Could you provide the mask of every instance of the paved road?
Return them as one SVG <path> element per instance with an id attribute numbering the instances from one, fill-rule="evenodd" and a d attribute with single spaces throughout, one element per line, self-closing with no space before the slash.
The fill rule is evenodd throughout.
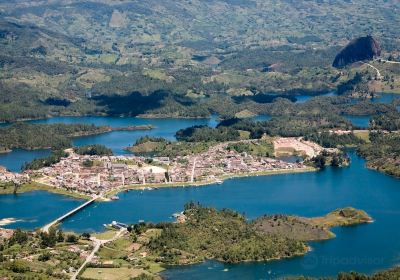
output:
<path id="1" fill-rule="evenodd" d="M 70 279 L 72 280 L 76 280 L 81 271 L 85 268 L 87 264 L 91 262 L 93 258 L 102 245 L 106 244 L 106 243 L 114 241 L 126 232 L 126 230 L 125 228 L 121 228 L 114 236 L 114 237 L 108 240 L 101 240 L 94 237 L 91 238 L 91 239 L 94 243 L 94 247 L 92 251 L 81 266 L 74 274 Z"/>

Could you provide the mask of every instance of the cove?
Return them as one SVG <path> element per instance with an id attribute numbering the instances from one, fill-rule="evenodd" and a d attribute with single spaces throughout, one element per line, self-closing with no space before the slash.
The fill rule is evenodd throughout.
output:
<path id="1" fill-rule="evenodd" d="M 129 153 L 123 149 L 134 144 L 136 140 L 145 135 L 156 137 L 163 137 L 171 140 L 175 140 L 175 133 L 180 129 L 186 128 L 195 125 L 206 125 L 214 127 L 218 124 L 217 117 L 215 115 L 208 119 L 164 119 L 154 118 L 154 119 L 130 117 L 123 118 L 115 117 L 100 117 L 96 116 L 84 117 L 57 117 L 46 119 L 28 121 L 28 123 L 43 124 L 63 123 L 70 124 L 78 123 L 89 124 L 93 124 L 99 126 L 124 127 L 128 126 L 145 125 L 153 125 L 156 127 L 152 130 L 124 131 L 116 131 L 109 133 L 78 138 L 73 140 L 73 145 L 78 146 L 93 144 L 102 144 L 112 149 L 115 155 L 121 155 Z M 24 163 L 29 162 L 36 158 L 44 157 L 50 154 L 50 150 L 38 150 L 32 151 L 18 149 L 6 154 L 0 154 L 0 165 L 5 167 L 11 171 L 15 172 L 19 172 Z"/>
<path id="2" fill-rule="evenodd" d="M 65 221 L 61 226 L 66 231 L 71 230 L 79 232 L 104 230 L 102 224 L 116 220 L 122 222 L 133 223 L 142 220 L 155 222 L 164 221 L 172 221 L 171 215 L 182 210 L 185 203 L 192 200 L 198 201 L 204 205 L 220 208 L 230 208 L 245 214 L 247 218 L 252 219 L 262 215 L 275 213 L 292 214 L 309 217 L 324 215 L 333 210 L 341 207 L 352 206 L 367 211 L 376 221 L 371 224 L 333 229 L 338 236 L 332 240 L 311 243 L 313 251 L 305 256 L 281 261 L 229 265 L 211 261 L 195 265 L 171 268 L 162 274 L 167 279 L 266 279 L 291 275 L 325 276 L 334 275 L 341 271 L 349 271 L 354 270 L 367 273 L 391 267 L 399 263 L 400 241 L 398 237 L 400 233 L 400 180 L 365 168 L 365 161 L 351 152 L 352 165 L 346 168 L 327 168 L 320 172 L 239 178 L 225 181 L 222 185 L 182 188 L 162 188 L 150 191 L 134 191 L 119 193 L 119 201 L 95 203 Z M 53 195 L 43 192 L 32 192 L 30 198 L 25 195 L 19 195 L 6 205 L 9 212 L 5 215 L 0 207 L 0 218 L 10 218 L 30 220 L 36 218 L 38 225 L 43 225 L 60 214 L 53 211 L 55 205 L 61 209 L 56 211 L 72 209 L 74 205 L 68 205 L 63 196 Z M 35 228 L 33 224 L 16 224 L 9 225 L 10 229 L 21 225 L 25 228 Z M 0 196 L 0 205 L 11 196 Z M 42 206 L 32 211 L 32 203 Z M 18 209 L 13 216 L 13 209 Z"/>
<path id="3" fill-rule="evenodd" d="M 0 166 L 4 166 L 9 170 L 13 172 L 19 172 L 24 164 L 30 162 L 35 159 L 48 156 L 50 154 L 50 150 L 29 150 L 31 151 L 20 149 L 16 149 L 12 151 L 13 152 L 0 154 Z"/>

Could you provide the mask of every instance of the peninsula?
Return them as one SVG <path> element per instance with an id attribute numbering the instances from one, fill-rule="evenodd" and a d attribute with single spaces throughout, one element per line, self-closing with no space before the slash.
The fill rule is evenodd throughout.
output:
<path id="1" fill-rule="evenodd" d="M 0 180 L 4 182 L 13 182 L 17 184 L 23 184 L 29 181 L 33 185 L 44 186 L 48 189 L 61 190 L 67 194 L 76 195 L 109 197 L 123 190 L 129 189 L 142 188 L 150 189 L 155 187 L 200 185 L 218 183 L 222 183 L 224 179 L 241 176 L 252 176 L 299 172 L 308 172 L 316 170 L 309 161 L 289 162 L 274 156 L 274 150 L 282 152 L 283 150 L 302 155 L 307 159 L 313 158 L 323 153 L 335 153 L 336 149 L 326 149 L 314 143 L 295 138 L 245 140 L 208 144 L 202 152 L 183 153 L 172 156 L 159 156 L 149 157 L 129 155 L 123 156 L 113 156 L 106 149 L 102 155 L 93 155 L 90 150 L 80 149 L 66 149 L 63 156 L 55 163 L 37 170 L 27 170 L 20 174 L 8 172 L 4 169 L 0 170 Z M 182 145 L 177 142 L 172 145 Z M 100 151 L 100 147 L 95 147 Z M 271 149 L 268 153 L 266 149 Z"/>

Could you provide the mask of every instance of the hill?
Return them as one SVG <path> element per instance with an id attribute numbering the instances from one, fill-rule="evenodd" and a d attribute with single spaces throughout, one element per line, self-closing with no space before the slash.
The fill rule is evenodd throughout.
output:
<path id="1" fill-rule="evenodd" d="M 371 60 L 375 58 L 380 56 L 382 51 L 379 43 L 371 36 L 367 36 L 365 37 L 361 37 L 354 40 L 349 43 L 336 57 L 332 65 L 337 68 L 341 68 L 349 64 L 359 61 L 367 60 Z"/>

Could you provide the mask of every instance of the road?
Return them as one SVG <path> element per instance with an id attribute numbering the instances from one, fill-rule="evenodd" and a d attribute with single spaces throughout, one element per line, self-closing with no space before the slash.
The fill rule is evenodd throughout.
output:
<path id="1" fill-rule="evenodd" d="M 382 76 L 379 70 L 379 69 L 372 65 L 368 63 L 363 63 L 366 65 L 370 67 L 375 70 L 377 74 L 376 76 L 377 80 L 381 80 L 382 78 Z"/>
<path id="2" fill-rule="evenodd" d="M 400 62 L 394 61 L 385 60 L 381 59 L 382 62 L 393 64 L 400 64 Z"/>
<path id="3" fill-rule="evenodd" d="M 194 177 L 195 169 L 197 158 L 194 158 L 193 167 L 192 166 L 191 177 L 191 183 L 195 182 L 194 181 Z"/>
<path id="4" fill-rule="evenodd" d="M 91 238 L 91 239 L 94 243 L 94 247 L 92 251 L 88 257 L 86 258 L 84 262 L 81 266 L 74 274 L 70 279 L 72 280 L 76 280 L 78 276 L 81 272 L 86 266 L 89 263 L 93 260 L 93 258 L 100 248 L 102 244 L 103 245 L 106 244 L 106 243 L 114 241 L 126 232 L 126 230 L 125 228 L 121 228 L 114 236 L 114 237 L 108 240 L 101 240 L 94 237 Z"/>

